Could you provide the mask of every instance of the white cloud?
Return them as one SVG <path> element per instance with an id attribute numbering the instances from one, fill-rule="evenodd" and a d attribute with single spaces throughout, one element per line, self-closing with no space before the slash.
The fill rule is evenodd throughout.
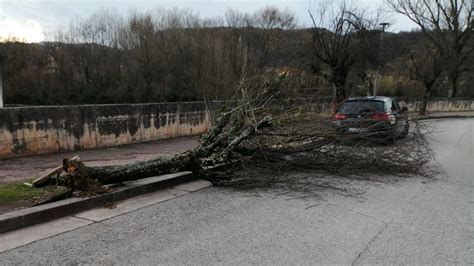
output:
<path id="1" fill-rule="evenodd" d="M 9 19 L 0 19 L 0 39 L 10 38 L 14 37 L 20 40 L 23 40 L 27 42 L 41 42 L 43 39 L 43 26 L 39 22 L 32 20 L 26 20 L 22 21 Z"/>

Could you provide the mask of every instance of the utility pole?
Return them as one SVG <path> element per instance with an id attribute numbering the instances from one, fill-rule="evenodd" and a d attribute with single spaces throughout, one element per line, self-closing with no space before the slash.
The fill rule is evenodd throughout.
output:
<path id="1" fill-rule="evenodd" d="M 382 26 L 382 28 L 379 51 L 379 58 L 382 58 L 382 50 L 384 33 L 387 26 L 389 26 L 389 23 L 385 22 L 379 24 Z M 378 80 L 380 66 L 381 65 L 377 66 L 375 79 L 374 86 L 373 96 L 377 96 L 377 92 Z"/>

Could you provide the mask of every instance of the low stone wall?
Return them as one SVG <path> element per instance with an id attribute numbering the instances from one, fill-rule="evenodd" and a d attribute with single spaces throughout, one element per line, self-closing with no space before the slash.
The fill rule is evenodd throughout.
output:
<path id="1" fill-rule="evenodd" d="M 210 125 L 210 116 L 203 102 L 181 103 L 140 104 L 130 105 L 94 105 L 72 106 L 38 107 L 6 108 L 0 109 L 0 158 L 4 158 L 28 155 L 52 153 L 84 149 L 112 146 L 199 134 L 206 132 Z"/>
<path id="2" fill-rule="evenodd" d="M 136 104 L 102 105 L 61 106 L 41 107 L 21 107 L 0 109 L 0 159 L 20 156 L 53 153 L 94 148 L 107 147 L 154 140 L 202 134 L 210 128 L 212 111 L 221 103 L 187 102 L 180 103 Z M 474 99 L 430 99 L 427 110 L 431 112 L 474 111 Z M 318 100 L 295 99 L 281 100 L 278 104 L 279 108 L 291 108 L 287 106 L 295 106 L 295 100 L 304 109 L 316 112 L 331 111 L 331 98 L 323 98 Z M 401 98 L 400 102 L 414 112 L 419 108 L 420 103 L 419 99 Z"/>
<path id="3" fill-rule="evenodd" d="M 455 112 L 474 111 L 474 99 L 460 99 L 438 98 L 433 98 L 428 101 L 427 107 L 427 111 L 432 112 Z M 409 110 L 414 112 L 419 111 L 421 105 L 421 101 L 416 98 L 400 98 L 400 104 L 407 106 Z"/>

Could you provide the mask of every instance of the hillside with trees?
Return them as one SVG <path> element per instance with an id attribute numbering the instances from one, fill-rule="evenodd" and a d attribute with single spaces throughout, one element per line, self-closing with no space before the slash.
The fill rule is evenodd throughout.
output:
<path id="1" fill-rule="evenodd" d="M 447 18 L 452 23 L 435 25 L 423 20 L 419 20 L 420 31 L 393 33 L 386 31 L 382 42 L 379 16 L 371 16 L 353 7 L 340 5 L 331 12 L 310 14 L 314 23 L 312 28 L 300 28 L 292 12 L 268 6 L 251 14 L 229 9 L 223 18 L 202 18 L 190 11 L 176 9 L 151 11 L 147 13 L 133 13 L 127 17 L 104 10 L 85 19 L 72 22 L 68 27 L 51 31 L 46 42 L 26 44 L 14 39 L 0 43 L 3 64 L 4 100 L 7 105 L 53 105 L 216 100 L 230 99 L 243 72 L 254 73 L 270 72 L 287 76 L 284 86 L 291 88 L 292 94 L 285 97 L 304 97 L 307 93 L 342 98 L 354 95 L 372 94 L 376 71 L 379 70 L 378 95 L 417 97 L 424 95 L 432 97 L 473 97 L 473 46 L 471 12 L 466 16 L 458 16 L 459 20 L 468 20 L 468 24 L 460 24 Z M 403 13 L 407 1 L 389 1 L 395 10 Z M 443 28 L 444 25 L 457 25 L 457 29 Z M 461 13 L 467 10 L 458 7 Z"/>

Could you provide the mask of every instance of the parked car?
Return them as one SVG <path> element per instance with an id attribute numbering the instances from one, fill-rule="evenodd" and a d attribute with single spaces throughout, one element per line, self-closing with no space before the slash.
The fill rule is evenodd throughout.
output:
<path id="1" fill-rule="evenodd" d="M 407 107 L 401 107 L 395 99 L 391 97 L 375 96 L 357 97 L 347 99 L 336 107 L 333 119 L 333 124 L 338 133 L 347 134 L 358 134 L 365 137 L 370 136 L 381 136 L 388 140 L 393 141 L 396 137 L 404 138 L 408 135 L 409 127 L 407 112 Z"/>

